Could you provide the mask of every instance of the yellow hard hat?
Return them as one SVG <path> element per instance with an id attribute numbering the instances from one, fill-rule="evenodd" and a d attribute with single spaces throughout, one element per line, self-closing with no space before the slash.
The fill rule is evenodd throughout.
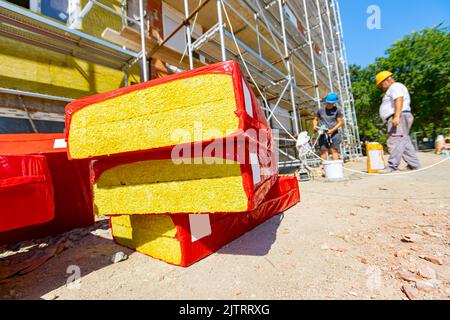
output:
<path id="1" fill-rule="evenodd" d="M 389 71 L 382 71 L 376 75 L 376 85 L 378 85 L 382 83 L 385 80 L 393 75 L 394 74 Z"/>

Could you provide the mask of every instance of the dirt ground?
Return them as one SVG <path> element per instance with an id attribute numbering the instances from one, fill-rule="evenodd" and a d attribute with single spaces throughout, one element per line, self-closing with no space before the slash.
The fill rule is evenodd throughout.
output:
<path id="1" fill-rule="evenodd" d="M 48 261 L 31 264 L 23 273 L 0 281 L 0 299 L 409 299 L 450 299 L 450 160 L 427 171 L 397 176 L 367 176 L 346 172 L 346 181 L 330 182 L 323 179 L 300 183 L 302 202 L 282 215 L 275 217 L 201 261 L 188 268 L 175 267 L 124 248 L 112 242 L 111 235 L 104 220 L 90 229 L 80 230 L 58 237 L 0 248 L 0 276 L 15 268 L 13 260 L 23 255 L 22 264 L 33 260 Z M 444 158 L 431 154 L 420 154 L 424 167 Z M 111 256 L 120 250 L 129 255 L 128 259 L 117 263 L 111 263 Z M 345 166 L 357 169 L 365 168 L 365 159 Z M 80 282 L 71 282 L 78 269 L 81 273 Z"/>

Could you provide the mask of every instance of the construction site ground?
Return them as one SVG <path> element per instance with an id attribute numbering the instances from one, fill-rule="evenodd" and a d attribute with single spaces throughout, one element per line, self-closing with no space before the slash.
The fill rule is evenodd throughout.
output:
<path id="1" fill-rule="evenodd" d="M 91 228 L 74 230 L 62 235 L 0 247 L 0 292 L 0 299 L 409 299 L 450 299 L 450 161 L 425 171 L 397 176 L 369 176 L 348 172 L 344 181 L 330 182 L 322 178 L 300 183 L 301 203 L 279 216 L 273 218 L 201 261 L 187 268 L 173 266 L 127 249 L 113 242 L 107 221 L 100 221 Z M 420 158 L 424 167 L 439 161 L 444 157 L 422 152 Z M 365 157 L 359 161 L 345 164 L 349 168 L 365 170 Z M 120 251 L 128 255 L 128 259 L 115 263 L 111 262 L 111 256 Z M 81 272 L 80 282 L 72 282 L 77 269 Z"/>

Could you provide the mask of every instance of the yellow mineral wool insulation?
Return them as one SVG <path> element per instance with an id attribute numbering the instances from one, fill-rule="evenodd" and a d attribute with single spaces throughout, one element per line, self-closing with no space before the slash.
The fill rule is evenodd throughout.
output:
<path id="1" fill-rule="evenodd" d="M 147 160 L 117 166 L 103 172 L 94 184 L 94 200 L 96 213 L 100 215 L 137 214 L 192 213 L 221 212 L 240 212 L 248 210 L 248 198 L 244 189 L 241 169 L 239 163 L 227 164 L 175 164 L 170 160 Z"/>
<path id="2" fill-rule="evenodd" d="M 115 240 L 120 244 L 156 258 L 175 264 L 181 264 L 181 247 L 178 239 L 175 237 L 177 230 L 172 220 L 169 216 L 119 216 L 115 217 L 111 217 L 112 232 Z"/>
<path id="3" fill-rule="evenodd" d="M 176 80 L 134 91 L 87 106 L 75 112 L 71 119 L 68 140 L 71 158 L 84 158 L 144 150 L 184 143 L 188 143 L 224 137 L 231 132 L 237 131 L 239 119 L 235 113 L 236 109 L 236 103 L 232 77 L 228 74 L 204 74 L 188 78 Z"/>

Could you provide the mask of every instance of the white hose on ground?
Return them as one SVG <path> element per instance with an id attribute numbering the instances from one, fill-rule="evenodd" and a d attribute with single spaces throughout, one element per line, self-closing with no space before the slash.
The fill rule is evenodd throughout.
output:
<path id="1" fill-rule="evenodd" d="M 369 173 L 357 170 L 346 168 L 344 166 L 344 170 L 351 172 L 368 175 L 371 176 L 390 176 L 403 175 L 417 173 L 430 169 L 441 164 L 450 159 L 450 157 L 447 157 L 438 162 L 423 168 L 418 169 L 404 172 L 396 172 L 384 174 L 376 173 Z"/>
<path id="2" fill-rule="evenodd" d="M 403 172 L 396 172 L 384 174 L 378 173 L 370 173 L 362 171 L 343 167 L 344 170 L 351 172 L 365 175 L 370 176 L 390 176 L 403 175 L 417 173 L 430 169 L 443 163 L 450 159 L 450 157 L 446 157 L 438 162 L 428 166 L 420 169 Z M 314 156 L 321 160 L 323 160 L 323 159 L 311 150 L 310 149 L 310 153 Z"/>

